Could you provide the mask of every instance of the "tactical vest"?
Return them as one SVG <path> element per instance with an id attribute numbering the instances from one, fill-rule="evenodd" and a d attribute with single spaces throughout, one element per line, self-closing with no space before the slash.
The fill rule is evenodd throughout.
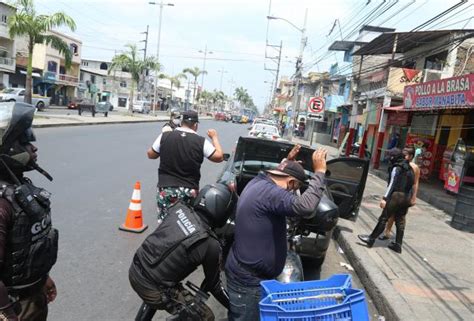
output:
<path id="1" fill-rule="evenodd" d="M 160 164 L 158 172 L 158 187 L 185 187 L 195 189 L 199 189 L 199 183 L 201 175 L 200 172 L 201 165 L 204 159 L 204 148 L 205 138 L 193 133 L 188 132 L 181 130 L 176 130 L 163 133 L 160 144 Z"/>
<path id="2" fill-rule="evenodd" d="M 58 245 L 58 231 L 52 227 L 50 209 L 50 193 L 43 189 L 36 187 L 27 180 L 25 183 L 19 186 L 15 185 L 9 185 L 4 182 L 0 182 L 0 197 L 9 201 L 14 210 L 11 229 L 7 233 L 7 240 L 5 246 L 5 253 L 3 267 L 0 273 L 0 278 L 8 288 L 13 289 L 25 288 L 36 283 L 47 275 L 57 259 Z"/>
<path id="3" fill-rule="evenodd" d="M 401 192 L 407 195 L 411 194 L 413 189 L 414 181 L 414 172 L 408 161 L 404 161 L 399 163 L 394 164 L 393 168 L 399 168 L 399 173 L 397 178 L 394 183 L 393 190 L 395 192 Z"/>
<path id="4" fill-rule="evenodd" d="M 191 247 L 198 242 L 215 236 L 208 226 L 205 225 L 194 211 L 179 201 L 178 203 L 169 208 L 169 213 L 163 221 L 155 231 L 147 237 L 141 246 L 137 251 L 134 258 L 134 264 L 139 264 L 144 277 L 153 282 L 159 286 L 169 287 L 173 287 L 194 271 L 197 267 L 191 261 L 188 254 Z"/>

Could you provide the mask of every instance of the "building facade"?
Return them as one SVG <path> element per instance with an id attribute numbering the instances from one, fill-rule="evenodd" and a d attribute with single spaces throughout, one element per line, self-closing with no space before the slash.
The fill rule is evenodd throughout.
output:
<path id="1" fill-rule="evenodd" d="M 0 2 L 0 69 L 0 89 L 11 86 L 10 77 L 15 74 L 16 62 L 15 55 L 16 57 L 16 44 L 15 40 L 10 39 L 8 29 L 7 23 L 9 16 L 15 13 L 16 9 L 13 7 L 3 2 Z"/>

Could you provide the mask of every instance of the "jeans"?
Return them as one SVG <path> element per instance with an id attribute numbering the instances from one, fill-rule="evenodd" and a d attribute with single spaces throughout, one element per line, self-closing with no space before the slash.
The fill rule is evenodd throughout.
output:
<path id="1" fill-rule="evenodd" d="M 261 290 L 260 286 L 248 286 L 241 283 L 226 272 L 227 284 L 227 289 L 230 301 L 230 308 L 228 312 L 228 321 L 255 321 L 260 319 L 259 303 L 261 295 Z"/>

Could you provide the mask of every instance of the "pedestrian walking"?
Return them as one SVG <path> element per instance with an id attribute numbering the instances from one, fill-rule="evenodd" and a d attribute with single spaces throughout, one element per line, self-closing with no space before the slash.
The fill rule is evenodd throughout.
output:
<path id="1" fill-rule="evenodd" d="M 307 178 L 303 167 L 295 159 L 301 146 L 296 145 L 289 154 L 286 160 L 282 161 L 276 169 L 261 173 L 249 182 L 241 194 L 237 203 L 235 223 L 235 238 L 227 259 L 225 269 L 226 273 L 227 287 L 231 304 L 228 315 L 229 321 L 253 321 L 259 319 L 260 281 L 274 279 L 282 272 L 287 254 L 286 217 L 294 216 L 309 217 L 314 213 L 325 189 L 326 156 L 327 152 L 321 149 L 313 153 L 312 159 L 314 174 L 310 177 L 308 187 L 304 193 L 298 196 L 294 193 L 302 187 Z"/>
<path id="2" fill-rule="evenodd" d="M 0 320 L 17 321 L 43 321 L 47 319 L 49 303 L 55 300 L 57 293 L 54 281 L 49 277 L 49 273 L 56 261 L 58 249 L 58 231 L 52 227 L 51 216 L 50 193 L 45 190 L 34 185 L 30 179 L 24 176 L 25 172 L 36 170 L 52 181 L 52 177 L 37 164 L 37 148 L 31 143 L 36 140 L 31 127 L 35 110 L 31 105 L 19 103 L 0 103 L 0 110 Z"/>
<path id="3" fill-rule="evenodd" d="M 192 272 L 202 265 L 205 278 L 200 288 L 204 292 L 210 292 L 224 307 L 229 308 L 229 299 L 220 279 L 220 268 L 221 248 L 214 229 L 224 226 L 234 207 L 233 195 L 225 185 L 221 184 L 204 186 L 194 203 L 194 209 L 180 202 L 169 208 L 169 213 L 155 231 L 147 237 L 136 253 L 129 271 L 129 279 L 132 287 L 144 302 L 139 311 L 135 321 L 151 321 L 156 310 L 165 310 L 175 317 L 171 320 L 214 321 L 214 315 L 210 308 L 201 300 L 183 287 L 181 283 Z"/>
<path id="4" fill-rule="evenodd" d="M 157 198 L 158 220 L 160 223 L 166 215 L 166 209 L 179 200 L 189 204 L 196 196 L 199 190 L 199 184 L 201 175 L 200 170 L 202 162 L 206 158 L 213 162 L 219 163 L 223 161 L 223 154 L 216 130 L 210 128 L 207 133 L 212 142 L 209 141 L 196 133 L 199 121 L 197 112 L 190 110 L 182 113 L 182 119 L 181 126 L 172 131 L 165 132 L 159 135 L 151 147 L 147 150 L 148 159 L 156 159 L 160 158 L 160 163 L 158 171 L 158 185 Z"/>
<path id="5" fill-rule="evenodd" d="M 376 226 L 370 235 L 357 235 L 362 242 L 366 243 L 369 248 L 372 247 L 375 241 L 385 230 L 387 222 L 392 215 L 396 225 L 396 235 L 395 242 L 390 243 L 388 247 L 392 250 L 398 253 L 402 253 L 402 244 L 405 227 L 405 217 L 411 204 L 415 180 L 415 175 L 412 167 L 406 159 L 403 153 L 400 149 L 395 148 L 389 151 L 389 157 L 391 165 L 389 184 L 387 190 L 380 203 L 380 206 L 383 210 Z"/>
<path id="6" fill-rule="evenodd" d="M 415 162 L 415 155 L 416 155 L 414 147 L 406 147 L 402 151 L 406 160 L 408 161 L 414 173 L 414 182 L 412 194 L 410 202 L 410 206 L 414 206 L 416 203 L 417 194 L 419 186 L 420 170 L 418 166 Z M 381 240 L 388 240 L 391 235 L 391 230 L 395 221 L 394 216 L 391 216 L 388 221 L 383 235 L 378 238 Z"/>

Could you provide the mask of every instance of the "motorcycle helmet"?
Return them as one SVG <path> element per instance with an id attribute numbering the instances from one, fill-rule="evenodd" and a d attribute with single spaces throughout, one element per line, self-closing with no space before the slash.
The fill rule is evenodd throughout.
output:
<path id="1" fill-rule="evenodd" d="M 179 109 L 175 108 L 173 108 L 170 113 L 170 121 L 176 126 L 180 126 L 181 122 L 181 114 Z"/>
<path id="2" fill-rule="evenodd" d="M 35 169 L 51 180 L 49 174 L 39 167 L 26 148 L 29 143 L 36 141 L 36 139 L 32 129 L 32 125 L 35 108 L 31 105 L 23 103 L 13 102 L 0 102 L 0 156 L 1 160 L 0 165 L 0 170 L 13 171 L 14 173 L 30 171 Z"/>
<path id="3" fill-rule="evenodd" d="M 201 189 L 193 204 L 194 209 L 204 217 L 212 228 L 218 228 L 224 226 L 227 220 L 233 211 L 235 203 L 235 195 L 230 191 L 226 185 L 218 183 L 218 184 L 207 185 Z"/>

